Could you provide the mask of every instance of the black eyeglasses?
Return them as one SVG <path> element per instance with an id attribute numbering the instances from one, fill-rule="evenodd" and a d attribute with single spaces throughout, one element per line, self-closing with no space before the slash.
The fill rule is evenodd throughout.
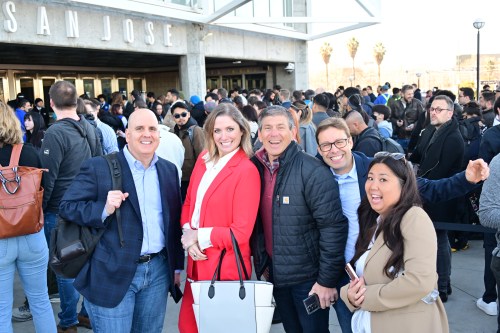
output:
<path id="1" fill-rule="evenodd" d="M 452 110 L 439 107 L 435 108 L 431 107 L 429 108 L 429 112 L 436 112 L 436 114 L 438 114 L 445 110 L 450 111 L 454 111 Z"/>
<path id="2" fill-rule="evenodd" d="M 339 139 L 332 143 L 324 143 L 318 146 L 322 152 L 328 152 L 332 149 L 332 145 L 339 149 L 346 147 L 347 143 L 349 140 L 349 138 L 345 139 Z"/>
<path id="3" fill-rule="evenodd" d="M 182 116 L 183 118 L 187 116 L 188 112 L 183 112 L 180 114 L 175 114 L 172 116 L 176 119 L 178 119 Z"/>
<path id="4" fill-rule="evenodd" d="M 401 153 L 392 153 L 384 151 L 383 151 L 376 153 L 374 156 L 374 158 L 387 156 L 391 157 L 396 160 L 398 160 L 403 159 L 406 164 L 406 161 L 405 154 Z"/>

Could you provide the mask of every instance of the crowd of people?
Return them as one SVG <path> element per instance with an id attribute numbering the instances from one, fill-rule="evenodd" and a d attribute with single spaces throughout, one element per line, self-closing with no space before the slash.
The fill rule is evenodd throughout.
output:
<path id="1" fill-rule="evenodd" d="M 38 233 L 0 240 L 0 332 L 12 332 L 11 318 L 20 321 L 33 319 L 37 332 L 77 332 L 78 325 L 98 332 L 162 332 L 168 296 L 179 297 L 182 270 L 188 271 L 179 317 L 180 333 L 199 332 L 193 305 L 192 282 L 211 280 L 218 265 L 222 265 L 217 277 L 222 281 L 239 280 L 232 235 L 238 240 L 241 264 L 260 279 L 272 283 L 277 317 L 287 333 L 329 332 L 329 310 L 334 307 L 342 332 L 449 332 L 444 304 L 451 293 L 451 252 L 468 249 L 468 232 L 439 229 L 439 222 L 467 224 L 477 221 L 486 226 L 500 230 L 500 204 L 495 194 L 500 174 L 500 90 L 484 89 L 476 103 L 473 89 L 461 87 L 458 98 L 453 92 L 435 88 L 423 95 L 415 84 L 392 88 L 388 81 L 374 92 L 372 87 L 339 87 L 333 94 L 323 88 L 290 91 L 278 85 L 269 90 L 209 89 L 204 98 L 173 89 L 157 97 L 153 91 L 143 95 L 135 89 L 128 97 L 119 92 L 93 99 L 84 94 L 79 97 L 72 83 L 58 80 L 49 90 L 51 113 L 44 109 L 42 100 L 37 99 L 32 106 L 21 94 L 7 104 L 0 102 L 0 165 L 8 166 L 15 146 L 24 143 L 18 165 L 47 169 L 42 179 L 44 228 Z M 48 263 L 48 248 L 60 218 L 97 231 L 105 229 L 91 256 L 74 280 L 55 275 Z M 476 305 L 488 315 L 498 315 L 496 286 L 500 281 L 500 233 L 485 234 L 485 293 Z M 101 156 L 115 153 L 121 167 L 122 190 L 115 190 L 107 160 Z M 13 286 L 16 267 L 26 295 L 25 305 L 13 309 Z M 316 293 L 319 309 L 309 315 L 302 301 Z M 58 301 L 62 305 L 57 326 L 49 303 Z M 352 266 L 356 275 L 346 273 L 346 263 Z M 222 251 L 229 258 L 219 263 Z M 78 312 L 80 294 L 84 299 Z"/>

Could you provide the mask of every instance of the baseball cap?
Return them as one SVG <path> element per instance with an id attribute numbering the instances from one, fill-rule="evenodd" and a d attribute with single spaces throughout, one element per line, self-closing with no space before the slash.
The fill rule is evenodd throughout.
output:
<path id="1" fill-rule="evenodd" d="M 217 103 L 212 101 L 211 102 L 205 103 L 204 108 L 207 113 L 210 114 L 214 109 L 217 105 Z"/>
<path id="2" fill-rule="evenodd" d="M 135 97 L 140 96 L 140 94 L 138 90 L 134 90 L 129 94 L 132 95 Z"/>
<path id="3" fill-rule="evenodd" d="M 389 90 L 389 87 L 386 85 L 385 85 L 381 87 L 381 90 L 385 91 Z"/>

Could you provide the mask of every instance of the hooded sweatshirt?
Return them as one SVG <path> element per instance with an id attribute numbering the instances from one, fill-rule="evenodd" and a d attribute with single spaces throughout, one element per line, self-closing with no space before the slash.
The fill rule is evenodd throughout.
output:
<path id="1" fill-rule="evenodd" d="M 203 127 L 207 116 L 204 109 L 204 103 L 202 100 L 193 106 L 190 112 L 191 113 L 191 117 L 194 118 L 200 127 Z"/>
<path id="2" fill-rule="evenodd" d="M 391 123 L 386 120 L 381 121 L 383 122 L 378 123 L 379 132 L 386 138 L 388 138 L 392 137 L 393 132 L 392 123 Z"/>
<path id="3" fill-rule="evenodd" d="M 79 173 L 81 164 L 89 158 L 102 155 L 102 150 L 96 129 L 80 114 L 80 121 L 67 118 L 61 119 L 55 123 L 46 131 L 40 152 L 40 157 L 43 167 L 49 170 L 45 175 L 45 183 L 43 203 L 43 210 L 49 212 L 59 214 L 59 204 L 66 191 L 70 185 L 75 176 Z"/>

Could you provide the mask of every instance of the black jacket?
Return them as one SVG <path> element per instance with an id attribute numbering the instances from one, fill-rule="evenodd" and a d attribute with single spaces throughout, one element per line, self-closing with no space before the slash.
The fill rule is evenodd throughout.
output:
<path id="1" fill-rule="evenodd" d="M 488 129 L 484 134 L 480 146 L 478 158 L 482 158 L 485 162 L 489 164 L 493 158 L 500 152 L 500 125 L 496 125 Z"/>
<path id="2" fill-rule="evenodd" d="M 190 112 L 192 118 L 194 118 L 200 127 L 203 127 L 206 119 L 207 118 L 207 114 L 205 113 L 203 101 L 201 101 L 193 106 Z"/>
<path id="3" fill-rule="evenodd" d="M 126 118 L 128 121 L 128 119 L 133 111 L 134 113 L 134 109 L 133 102 L 132 104 L 129 100 L 126 105 L 124 109 L 123 114 Z"/>
<path id="4" fill-rule="evenodd" d="M 374 157 L 375 153 L 382 151 L 382 144 L 380 140 L 374 137 L 369 137 L 374 135 L 378 136 L 378 133 L 376 129 L 372 127 L 368 127 L 360 133 L 356 138 L 352 150 L 355 151 L 361 152 L 368 157 Z"/>
<path id="5" fill-rule="evenodd" d="M 462 137 L 458 128 L 458 122 L 454 116 L 450 121 L 446 123 L 437 131 L 433 125 L 430 125 L 423 131 L 420 143 L 415 151 L 410 158 L 411 161 L 420 165 L 417 176 L 433 180 L 438 180 L 450 177 L 461 171 L 462 162 L 464 153 L 464 142 Z M 433 222 L 454 222 L 456 213 L 457 199 L 448 201 L 437 204 L 425 204 L 424 208 Z"/>
<path id="6" fill-rule="evenodd" d="M 110 114 L 107 114 L 99 118 L 99 120 L 108 125 L 116 132 L 116 131 L 121 130 L 125 133 L 125 129 L 122 121 L 118 116 Z"/>
<path id="7" fill-rule="evenodd" d="M 492 127 L 494 122 L 495 114 L 492 107 L 492 109 L 487 110 L 483 111 L 483 115 L 484 123 L 488 128 Z"/>
<path id="8" fill-rule="evenodd" d="M 273 240 L 273 256 L 272 260 L 275 286 L 280 287 L 296 285 L 308 282 L 315 281 L 323 287 L 335 288 L 340 277 L 344 271 L 345 262 L 344 253 L 347 239 L 348 227 L 348 219 L 343 215 L 338 185 L 334 178 L 332 173 L 324 164 L 314 157 L 304 152 L 298 143 L 292 141 L 280 158 L 280 165 L 276 175 L 276 180 L 273 195 L 273 216 L 272 220 Z M 269 263 L 270 258 L 266 250 L 264 233 L 262 221 L 258 214 L 250 243 L 257 277 L 260 278 Z M 261 181 L 264 182 L 264 172 L 270 172 L 255 155 L 251 160 L 256 166 L 261 177 Z M 289 204 L 283 204 L 284 197 L 288 199 Z"/>

